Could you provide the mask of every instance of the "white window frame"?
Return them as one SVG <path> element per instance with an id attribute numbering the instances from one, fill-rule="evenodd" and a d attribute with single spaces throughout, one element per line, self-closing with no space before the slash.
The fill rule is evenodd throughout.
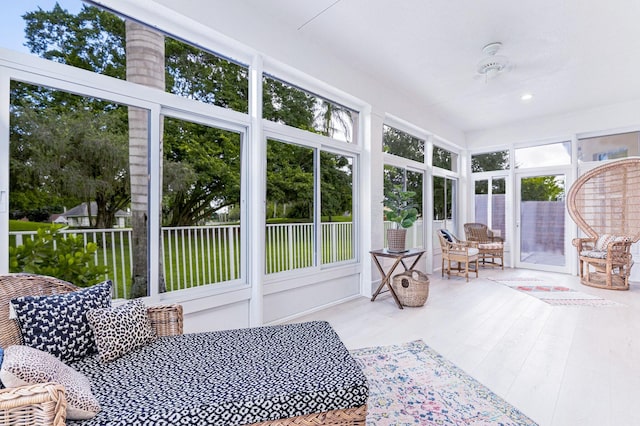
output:
<path id="1" fill-rule="evenodd" d="M 303 276 L 309 274 L 314 274 L 319 271 L 344 266 L 352 266 L 359 263 L 361 249 L 360 248 L 360 225 L 359 210 L 356 201 L 359 194 L 357 187 L 359 167 L 359 161 L 361 149 L 358 145 L 335 140 L 326 136 L 262 119 L 265 147 L 268 139 L 310 148 L 314 150 L 314 254 L 314 266 L 283 271 L 266 275 L 265 270 L 265 284 L 277 281 L 282 277 Z M 353 210 L 352 216 L 354 231 L 354 259 L 347 261 L 323 264 L 321 260 L 322 251 L 320 246 L 321 242 L 320 210 L 321 196 L 319 165 L 319 154 L 321 150 L 329 153 L 348 156 L 354 159 L 353 176 L 354 187 Z"/>
<path id="2" fill-rule="evenodd" d="M 216 106 L 210 105 L 114 78 L 17 52 L 3 51 L 0 57 L 0 88 L 5 90 L 0 92 L 2 121 L 9 124 L 9 85 L 11 80 L 48 87 L 82 96 L 94 97 L 124 105 L 147 109 L 150 113 L 149 168 L 150 172 L 149 195 L 149 230 L 160 229 L 161 182 L 160 169 L 159 141 L 160 117 L 162 113 L 178 118 L 214 124 L 219 127 L 241 132 L 245 139 L 250 121 L 248 115 Z M 159 293 L 157 286 L 150 285 L 150 292 L 146 298 L 152 301 L 165 301 L 178 302 L 198 296 L 219 294 L 232 291 L 237 293 L 221 300 L 220 304 L 249 299 L 247 274 L 243 270 L 243 278 L 235 282 L 190 289 L 183 291 Z M 159 264 L 150 260 L 159 258 L 160 232 L 149 232 L 149 283 L 157 283 L 159 278 Z M 6 152 L 5 161 L 9 162 L 9 126 L 2 126 L 0 130 L 0 152 Z M 8 273 L 8 239 L 3 239 L 3 243 L 0 247 L 0 273 Z M 8 235 L 8 207 L 0 212 L 0 232 L 4 235 Z M 5 197 L 9 197 L 8 167 L 7 172 L 0 175 L 0 192 Z M 243 252 L 241 256 L 246 259 L 247 241 L 242 240 Z M 243 163 L 243 169 L 249 167 Z"/>

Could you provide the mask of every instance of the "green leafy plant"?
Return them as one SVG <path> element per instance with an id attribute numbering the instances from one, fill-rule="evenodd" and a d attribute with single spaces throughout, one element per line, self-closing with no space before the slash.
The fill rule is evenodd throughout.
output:
<path id="1" fill-rule="evenodd" d="M 9 249 L 9 260 L 10 272 L 24 272 L 52 276 L 72 283 L 81 287 L 86 287 L 102 281 L 108 272 L 108 267 L 95 264 L 94 256 L 99 247 L 91 241 L 85 245 L 83 240 L 80 236 L 70 235 L 62 236 L 57 228 L 39 228 L 34 239 L 26 238 L 24 244 Z"/>
<path id="2" fill-rule="evenodd" d="M 396 185 L 391 188 L 391 190 L 385 191 L 385 196 L 384 203 L 386 219 L 396 224 L 395 227 L 410 228 L 418 218 L 417 204 L 415 204 L 413 198 L 417 194 L 413 191 L 404 191 L 400 185 Z"/>

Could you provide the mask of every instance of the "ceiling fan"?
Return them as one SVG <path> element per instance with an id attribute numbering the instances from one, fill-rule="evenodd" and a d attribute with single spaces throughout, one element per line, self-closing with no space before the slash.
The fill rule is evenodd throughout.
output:
<path id="1" fill-rule="evenodd" d="M 480 76 L 485 78 L 485 82 L 496 77 L 499 74 L 505 71 L 509 70 L 509 61 L 507 57 L 502 55 L 497 54 L 503 44 L 499 42 L 493 42 L 486 45 L 482 48 L 482 51 L 486 56 L 478 62 L 477 69 L 477 74 Z"/>

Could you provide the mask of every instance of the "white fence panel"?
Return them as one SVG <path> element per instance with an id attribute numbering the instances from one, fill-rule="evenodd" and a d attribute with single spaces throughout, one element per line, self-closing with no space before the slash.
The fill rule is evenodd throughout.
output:
<path id="1" fill-rule="evenodd" d="M 171 227 L 162 228 L 161 240 L 163 256 L 162 260 L 166 291 L 172 291 L 219 282 L 241 279 L 240 254 L 240 225 L 218 225 L 214 226 Z M 71 235 L 82 236 L 84 243 L 95 242 L 99 248 L 94 257 L 95 264 L 106 265 L 110 271 L 104 278 L 114 281 L 114 298 L 128 297 L 133 263 L 132 229 L 119 228 L 114 229 L 63 229 L 58 231 L 62 236 Z M 314 261 L 315 237 L 314 225 L 310 223 L 268 224 L 266 228 L 266 274 L 313 266 Z M 321 230 L 323 251 L 321 260 L 323 264 L 346 261 L 354 259 L 354 235 L 352 222 L 331 222 L 322 224 Z M 22 245 L 27 238 L 33 239 L 38 234 L 34 231 L 22 232 L 10 232 L 15 246 Z"/>

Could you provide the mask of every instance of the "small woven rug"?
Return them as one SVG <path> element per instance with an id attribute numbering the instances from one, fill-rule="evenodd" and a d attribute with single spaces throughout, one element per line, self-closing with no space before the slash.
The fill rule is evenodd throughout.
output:
<path id="1" fill-rule="evenodd" d="M 488 278 L 491 280 L 509 287 L 516 290 L 537 298 L 542 301 L 551 305 L 560 306 L 582 306 L 603 307 L 624 306 L 623 304 L 596 296 L 580 292 L 567 287 L 561 286 L 550 285 L 544 281 L 533 278 Z"/>
<path id="2" fill-rule="evenodd" d="M 532 420 L 439 354 L 430 348 L 421 340 L 397 345 L 359 349 L 351 352 L 367 377 L 369 385 L 368 415 L 366 425 L 371 426 L 405 425 L 537 425 Z"/>

